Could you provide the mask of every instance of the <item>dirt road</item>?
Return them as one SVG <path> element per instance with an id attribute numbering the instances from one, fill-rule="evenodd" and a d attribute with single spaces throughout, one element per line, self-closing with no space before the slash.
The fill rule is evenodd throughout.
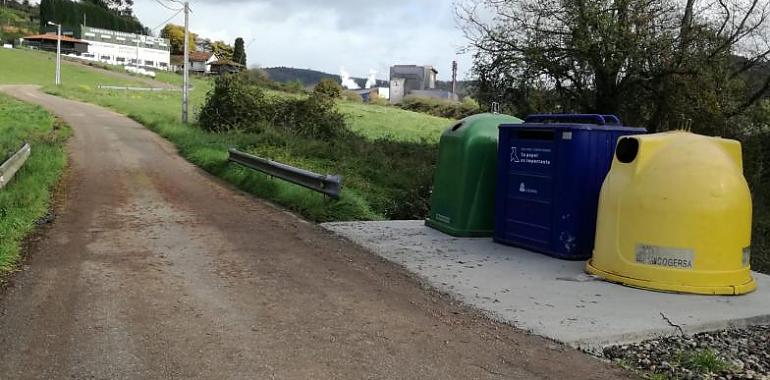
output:
<path id="1" fill-rule="evenodd" d="M 424 289 L 404 272 L 286 212 L 230 188 L 179 158 L 170 144 L 126 117 L 97 107 L 42 94 L 33 87 L 15 86 L 2 89 L 18 98 L 44 106 L 75 128 L 70 144 L 71 166 L 57 219 L 32 242 L 24 270 L 16 275 L 0 299 L 0 378 L 154 379 L 189 378 L 222 379 L 522 379 L 625 379 L 626 373 L 582 354 L 482 318 L 478 313 L 455 305 L 439 295 Z"/>

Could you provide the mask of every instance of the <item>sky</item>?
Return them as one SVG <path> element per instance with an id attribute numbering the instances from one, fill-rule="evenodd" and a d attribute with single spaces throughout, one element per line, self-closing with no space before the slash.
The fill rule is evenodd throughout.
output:
<path id="1" fill-rule="evenodd" d="M 455 22 L 453 0 L 191 0 L 190 30 L 202 37 L 232 43 L 236 37 L 242 37 L 247 45 L 248 64 L 264 67 L 283 66 L 317 70 L 338 74 L 343 67 L 354 77 L 367 77 L 372 69 L 377 71 L 377 78 L 386 80 L 389 67 L 394 64 L 432 65 L 437 68 L 439 80 L 451 80 L 451 60 L 458 60 L 460 78 L 464 79 L 472 66 L 470 54 L 457 54 L 467 42 Z M 164 7 L 161 3 L 175 9 L 181 6 L 169 0 L 135 0 L 134 12 L 142 23 L 150 28 L 163 25 L 175 12 Z M 182 25 L 185 18 L 180 13 L 171 22 Z"/>

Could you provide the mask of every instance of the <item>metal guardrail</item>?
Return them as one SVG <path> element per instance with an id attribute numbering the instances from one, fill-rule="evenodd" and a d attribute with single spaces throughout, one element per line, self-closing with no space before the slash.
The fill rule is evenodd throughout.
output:
<path id="1" fill-rule="evenodd" d="M 177 92 L 181 92 L 183 89 L 173 88 L 151 87 L 140 87 L 122 86 L 100 85 L 96 88 L 100 89 L 113 90 L 134 91 L 157 92 L 170 91 Z"/>
<path id="2" fill-rule="evenodd" d="M 322 193 L 335 199 L 339 199 L 341 192 L 341 186 L 342 177 L 339 175 L 324 175 L 297 168 L 284 164 L 252 155 L 233 149 L 229 149 L 229 161 L 234 162 L 247 167 L 307 188 Z"/>
<path id="3" fill-rule="evenodd" d="M 31 152 L 31 148 L 29 144 L 25 143 L 18 152 L 13 155 L 6 161 L 0 165 L 0 189 L 2 189 L 13 177 L 16 173 L 25 163 Z"/>

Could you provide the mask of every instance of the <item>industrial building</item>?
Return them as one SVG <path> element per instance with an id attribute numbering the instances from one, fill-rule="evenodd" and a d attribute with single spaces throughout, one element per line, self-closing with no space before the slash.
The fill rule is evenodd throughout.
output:
<path id="1" fill-rule="evenodd" d="M 81 39 L 88 44 L 88 52 L 80 54 L 84 58 L 115 65 L 128 65 L 144 67 L 153 69 L 168 70 L 170 66 L 170 44 L 168 39 L 96 28 L 85 26 L 81 26 Z"/>
<path id="2" fill-rule="evenodd" d="M 438 99 L 457 100 L 457 96 L 452 92 L 436 89 L 436 78 L 438 71 L 432 66 L 404 65 L 395 65 L 390 68 L 390 80 L 389 95 L 391 104 L 401 103 L 405 97 L 409 95 L 434 98 Z"/>

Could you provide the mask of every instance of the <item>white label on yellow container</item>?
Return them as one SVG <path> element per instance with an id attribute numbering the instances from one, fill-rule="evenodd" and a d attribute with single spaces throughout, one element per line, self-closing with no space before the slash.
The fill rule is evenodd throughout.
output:
<path id="1" fill-rule="evenodd" d="M 636 262 L 641 264 L 661 266 L 675 268 L 689 269 L 693 268 L 694 252 L 692 249 L 687 249 L 666 247 L 644 244 L 638 244 L 636 248 Z"/>

